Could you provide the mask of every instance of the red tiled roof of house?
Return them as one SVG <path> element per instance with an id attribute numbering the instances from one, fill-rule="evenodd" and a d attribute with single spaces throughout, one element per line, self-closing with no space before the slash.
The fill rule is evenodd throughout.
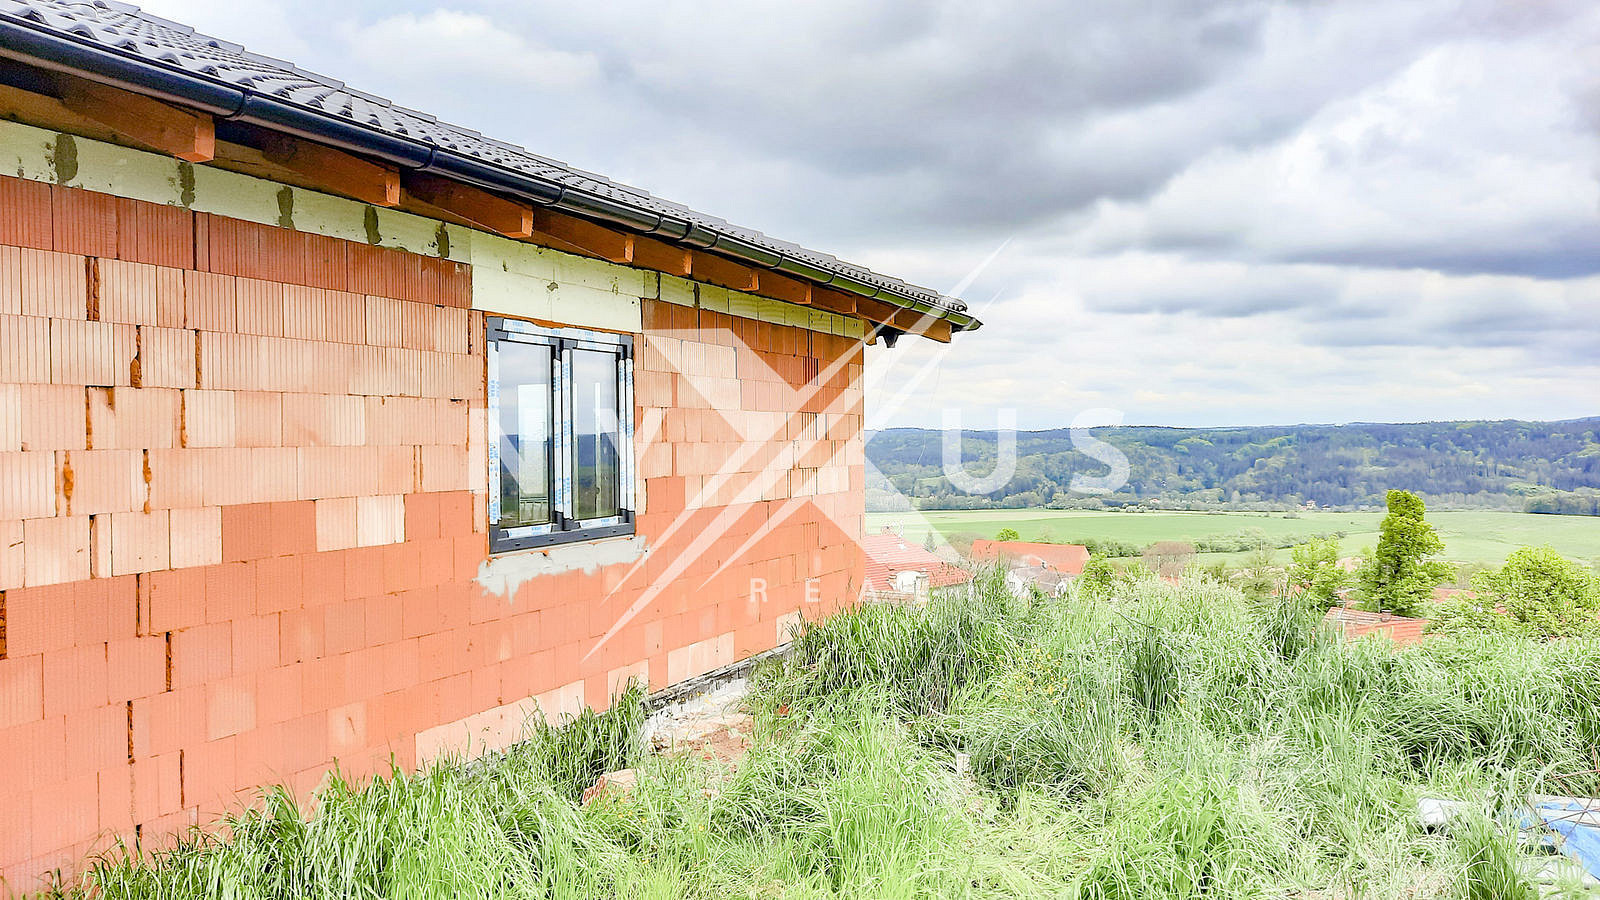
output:
<path id="1" fill-rule="evenodd" d="M 974 559 L 983 560 L 1005 557 L 1029 565 L 1042 565 L 1070 575 L 1080 575 L 1089 559 L 1089 553 L 1085 545 L 1054 544 L 1048 543 L 978 539 L 974 541 L 971 554 Z"/>
<path id="2" fill-rule="evenodd" d="M 946 562 L 921 546 L 906 541 L 899 535 L 889 532 L 866 536 L 862 543 L 865 557 L 865 584 L 869 589 L 890 590 L 894 589 L 894 576 L 902 571 L 928 572 L 930 588 L 942 588 L 971 581 L 971 574 L 965 570 Z"/>
<path id="3" fill-rule="evenodd" d="M 1334 607 L 1325 614 L 1325 621 L 1337 627 L 1347 640 L 1354 640 L 1368 634 L 1376 633 L 1385 635 L 1398 646 L 1407 646 L 1418 643 L 1423 639 L 1427 623 L 1426 619 L 1403 617 L 1385 613 L 1372 612 L 1345 607 Z"/>

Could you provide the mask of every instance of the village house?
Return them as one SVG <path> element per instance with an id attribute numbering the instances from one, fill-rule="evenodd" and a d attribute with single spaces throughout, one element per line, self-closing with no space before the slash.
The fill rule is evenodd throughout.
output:
<path id="1" fill-rule="evenodd" d="M 1051 596 L 1063 596 L 1071 582 L 1082 573 L 1091 556 L 1085 545 L 979 539 L 974 541 L 971 552 L 974 561 L 995 561 L 1005 568 L 1007 585 L 1014 594 L 1023 597 L 1035 591 Z"/>
<path id="2" fill-rule="evenodd" d="M 1009 566 L 1040 567 L 1052 570 L 1066 576 L 1075 577 L 1081 574 L 1091 557 L 1085 545 L 978 539 L 973 542 L 971 553 L 972 559 L 982 561 L 998 560 Z"/>
<path id="3" fill-rule="evenodd" d="M 1428 619 L 1398 616 L 1382 612 L 1371 612 L 1343 605 L 1330 608 L 1323 617 L 1327 625 L 1346 640 L 1356 640 L 1371 634 L 1382 635 L 1401 647 L 1419 643 L 1425 637 L 1428 624 Z"/>
<path id="4" fill-rule="evenodd" d="M 866 349 L 912 335 L 942 341 L 979 324 L 959 301 L 715 219 L 114 3 L 0 0 L 0 381 L 0 873 L 19 890 L 122 837 L 155 845 L 278 782 L 305 798 L 334 764 L 357 776 L 514 741 L 527 718 L 601 706 L 631 678 L 661 689 L 775 647 L 800 617 L 819 617 L 861 593 L 864 472 L 861 373 Z"/>
<path id="5" fill-rule="evenodd" d="M 868 535 L 861 542 L 865 554 L 863 584 L 865 596 L 877 599 L 922 601 L 930 598 L 932 590 L 966 584 L 972 580 L 971 572 L 942 558 L 935 552 L 905 540 L 902 535 L 886 528 L 881 533 Z"/>

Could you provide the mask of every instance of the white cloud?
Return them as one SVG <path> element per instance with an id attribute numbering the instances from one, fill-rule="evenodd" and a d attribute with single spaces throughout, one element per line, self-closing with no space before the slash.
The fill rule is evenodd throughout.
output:
<path id="1" fill-rule="evenodd" d="M 1565 84 L 1578 72 L 1580 57 L 1566 39 L 1496 44 L 1477 39 L 1432 48 L 1392 79 L 1328 105 L 1284 141 L 1243 151 L 1219 148 L 1199 159 L 1150 200 L 1107 204 L 1075 237 L 1081 249 L 1166 246 L 1254 259 L 1329 260 L 1380 265 L 1428 266 L 1467 271 L 1526 271 L 1556 275 L 1600 271 L 1600 186 L 1593 177 L 1595 145 Z"/>
<path id="2" fill-rule="evenodd" d="M 450 92 L 470 93 L 503 85 L 517 92 L 499 95 L 501 100 L 524 97 L 535 101 L 542 90 L 582 91 L 598 80 L 598 63 L 592 54 L 540 46 L 482 14 L 437 8 L 421 14 L 404 12 L 367 24 L 346 23 L 343 27 L 343 43 L 357 64 L 393 74 L 396 62 L 403 62 L 407 82 L 443 86 Z"/>
<path id="3" fill-rule="evenodd" d="M 1063 4 L 1034 0 L 814 4 L 456 0 L 447 9 L 391 0 L 353 0 L 332 10 L 307 0 L 220 4 L 158 0 L 148 8 L 428 112 L 730 219 L 946 291 L 1007 240 L 1002 257 L 964 292 L 988 324 L 957 341 L 893 422 L 937 426 L 943 404 L 963 406 L 968 422 L 993 421 L 993 406 L 1019 405 L 1024 426 L 1059 427 L 1088 406 L 1123 408 L 1129 422 L 1195 424 L 1593 415 L 1600 371 L 1600 8 L 1585 0 L 1347 0 L 1341 3 Z M 903 361 L 880 378 L 886 388 L 942 348 L 910 340 L 869 354 Z"/>
<path id="4" fill-rule="evenodd" d="M 245 46 L 253 52 L 292 62 L 307 63 L 321 56 L 312 50 L 312 44 L 298 33 L 290 7 L 282 2 L 217 2 L 213 0 L 141 0 L 137 5 L 145 12 L 191 27 L 203 33 Z"/>

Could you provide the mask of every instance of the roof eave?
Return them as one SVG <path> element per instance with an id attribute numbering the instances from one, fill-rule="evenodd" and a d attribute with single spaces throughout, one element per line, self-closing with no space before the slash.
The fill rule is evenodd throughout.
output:
<path id="1" fill-rule="evenodd" d="M 524 200 L 725 256 L 754 267 L 773 270 L 949 322 L 952 331 L 976 331 L 982 323 L 966 311 L 931 302 L 928 298 L 872 284 L 842 271 L 824 269 L 753 244 L 735 235 L 710 230 L 698 223 L 666 215 L 490 163 L 424 141 L 404 138 L 166 64 L 42 28 L 30 20 L 0 13 L 1 56 L 207 112 L 219 118 L 248 123 L 378 159 L 407 171 L 434 175 L 519 197 Z"/>

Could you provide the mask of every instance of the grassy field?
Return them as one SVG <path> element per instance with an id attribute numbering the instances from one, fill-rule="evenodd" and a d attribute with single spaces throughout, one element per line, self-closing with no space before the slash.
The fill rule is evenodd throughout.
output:
<path id="1" fill-rule="evenodd" d="M 1600 744 L 1600 642 L 1578 639 L 1551 645 L 1508 636 L 1441 638 L 1401 651 L 1381 640 L 1341 641 L 1320 626 L 1320 609 L 1253 603 L 1232 589 L 1198 577 L 1173 586 L 1149 578 L 1117 588 L 1116 599 L 1015 600 L 992 571 L 970 588 L 917 606 L 867 604 L 802 631 L 790 655 L 759 670 L 748 703 L 755 716 L 754 744 L 736 769 L 695 756 L 650 756 L 639 743 L 639 696 L 475 765 L 447 764 L 354 787 L 334 778 L 311 814 L 276 794 L 230 824 L 228 839 L 194 835 L 154 859 L 112 854 L 67 895 L 88 898 L 457 898 L 902 898 L 1063 898 L 1073 900 L 1267 900 L 1271 898 L 1537 900 L 1527 873 L 1553 865 L 1559 896 L 1591 898 L 1563 858 L 1517 847 L 1515 815 L 1529 792 L 1593 796 L 1595 747 Z M 625 765 L 639 772 L 633 790 L 582 805 L 578 793 L 599 773 Z M 1422 829 L 1415 808 L 1422 797 L 1460 801 L 1462 812 L 1443 830 Z"/>
<path id="2" fill-rule="evenodd" d="M 1270 539 L 1291 538 L 1344 531 L 1341 549 L 1351 555 L 1375 543 L 1382 512 L 1305 511 L 1293 513 L 1102 512 L 1079 510 L 1023 509 L 1017 510 L 926 511 L 907 513 L 873 513 L 866 516 L 869 533 L 889 524 L 904 526 L 906 536 L 920 543 L 931 529 L 946 535 L 966 532 L 992 538 L 1002 527 L 1017 529 L 1022 539 L 1067 542 L 1088 537 L 1123 541 L 1142 546 L 1161 540 L 1192 540 L 1258 530 Z M 1535 515 L 1512 512 L 1469 510 L 1429 511 L 1428 516 L 1446 543 L 1446 557 L 1452 561 L 1500 564 L 1510 552 L 1522 546 L 1548 544 L 1564 555 L 1587 562 L 1600 558 L 1600 517 Z M 1203 561 L 1237 561 L 1243 554 L 1202 554 Z M 1277 554 L 1287 560 L 1287 550 Z"/>

